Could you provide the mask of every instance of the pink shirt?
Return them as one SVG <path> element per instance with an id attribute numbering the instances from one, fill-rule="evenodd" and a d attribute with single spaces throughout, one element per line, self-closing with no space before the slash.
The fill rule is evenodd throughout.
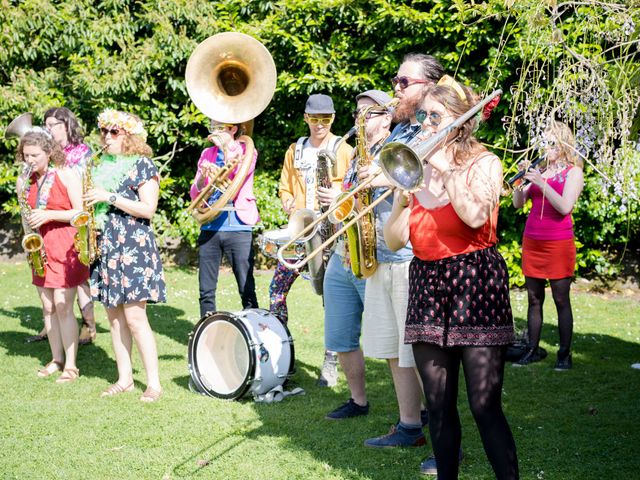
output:
<path id="1" fill-rule="evenodd" d="M 564 215 L 560 214 L 543 195 L 543 191 L 535 185 L 531 185 L 529 192 L 529 196 L 532 200 L 532 208 L 528 216 L 524 232 L 524 236 L 536 240 L 563 240 L 570 239 L 574 237 L 571 213 Z M 546 179 L 547 183 L 547 188 L 553 188 L 558 194 L 562 195 L 568 174 L 569 170 L 574 167 L 567 167 L 563 171 L 551 178 Z"/>
<path id="2" fill-rule="evenodd" d="M 233 202 L 238 217 L 245 225 L 255 225 L 260 219 L 253 190 L 254 173 L 257 157 L 257 150 L 254 150 L 253 158 L 247 177 L 233 200 Z M 218 148 L 216 146 L 207 148 L 203 151 L 198 162 L 198 170 L 195 178 L 190 190 L 190 195 L 192 200 L 196 198 L 200 192 L 196 186 L 201 174 L 200 167 L 205 163 L 211 163 L 215 164 L 218 152 Z M 245 149 L 245 145 L 232 140 L 228 146 L 228 153 L 230 158 L 244 155 Z M 229 177 L 230 181 L 234 178 L 240 166 L 239 164 L 234 170 Z M 205 179 L 205 185 L 209 183 L 208 179 Z"/>

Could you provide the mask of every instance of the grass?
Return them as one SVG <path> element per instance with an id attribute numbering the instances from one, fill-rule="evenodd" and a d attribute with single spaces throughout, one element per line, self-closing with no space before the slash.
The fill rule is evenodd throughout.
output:
<path id="1" fill-rule="evenodd" d="M 136 393 L 101 399 L 98 394 L 117 377 L 104 310 L 98 307 L 99 334 L 96 344 L 80 348 L 78 363 L 82 377 L 72 385 L 56 385 L 53 379 L 38 379 L 34 372 L 51 357 L 46 343 L 24 344 L 24 338 L 40 330 L 41 309 L 25 264 L 0 264 L 0 474 L 5 479 L 418 479 L 418 463 L 431 452 L 429 448 L 377 451 L 362 447 L 363 439 L 385 433 L 398 415 L 386 363 L 367 360 L 367 386 L 372 410 L 368 417 L 341 422 L 324 421 L 325 414 L 350 396 L 343 378 L 335 389 L 322 389 L 314 386 L 323 352 L 322 303 L 304 280 L 297 281 L 289 297 L 291 331 L 296 345 L 297 371 L 292 384 L 305 388 L 306 396 L 286 398 L 281 404 L 256 404 L 248 398 L 231 402 L 200 396 L 189 391 L 186 354 L 189 334 L 198 318 L 196 271 L 171 269 L 167 273 L 170 304 L 149 306 L 149 315 L 158 343 L 164 395 L 159 403 L 146 405 L 137 400 L 144 386 L 144 376 L 137 353 L 135 357 Z M 515 435 L 522 479 L 570 479 L 637 478 L 640 466 L 637 448 L 640 443 L 640 370 L 632 370 L 629 364 L 640 361 L 640 305 L 637 299 L 576 293 L 573 297 L 575 318 L 574 370 L 562 374 L 552 370 L 557 344 L 557 331 L 550 294 L 547 301 L 542 345 L 550 352 L 549 359 L 526 368 L 505 368 L 504 407 Z M 462 381 L 459 404 L 463 428 L 464 459 L 460 479 L 493 478 L 467 404 Z M 240 307 L 233 277 L 225 273 L 219 286 L 218 308 L 236 312 Z M 518 329 L 525 326 L 526 295 L 516 290 L 511 294 Z M 266 307 L 270 272 L 257 274 L 259 302 Z"/>

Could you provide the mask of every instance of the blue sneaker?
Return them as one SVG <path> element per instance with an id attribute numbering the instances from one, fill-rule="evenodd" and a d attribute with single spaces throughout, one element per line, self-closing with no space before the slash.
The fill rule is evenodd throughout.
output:
<path id="1" fill-rule="evenodd" d="M 420 473 L 424 475 L 437 475 L 437 466 L 435 456 L 430 456 L 420 464 Z M 459 462 L 461 462 L 464 455 L 461 447 L 459 450 Z"/>
<path id="2" fill-rule="evenodd" d="M 381 436 L 365 440 L 364 443 L 365 447 L 380 448 L 409 447 L 418 447 L 426 444 L 426 439 L 421 428 L 408 429 L 400 425 L 393 425 L 388 434 Z M 412 430 L 416 433 L 410 431 Z"/>
<path id="3" fill-rule="evenodd" d="M 369 412 L 369 403 L 363 406 L 356 404 L 351 397 L 348 401 L 325 416 L 326 419 L 335 420 L 340 420 L 360 416 L 367 415 Z"/>

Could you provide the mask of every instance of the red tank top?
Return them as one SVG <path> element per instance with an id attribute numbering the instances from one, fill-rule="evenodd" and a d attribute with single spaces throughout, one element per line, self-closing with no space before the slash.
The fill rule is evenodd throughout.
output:
<path id="1" fill-rule="evenodd" d="M 497 243 L 497 221 L 499 208 L 497 204 L 489 219 L 483 226 L 475 229 L 464 223 L 457 214 L 451 203 L 434 209 L 426 209 L 414 197 L 414 203 L 410 215 L 410 241 L 413 248 L 414 255 L 422 260 L 429 261 L 438 260 L 491 247 Z"/>

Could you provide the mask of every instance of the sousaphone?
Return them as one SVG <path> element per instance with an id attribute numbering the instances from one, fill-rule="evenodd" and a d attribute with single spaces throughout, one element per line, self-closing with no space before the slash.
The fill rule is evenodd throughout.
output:
<path id="1" fill-rule="evenodd" d="M 251 133 L 253 120 L 269 105 L 275 91 L 277 75 L 274 60 L 264 45 L 249 35 L 236 32 L 225 32 L 211 36 L 199 44 L 192 53 L 187 64 L 185 78 L 188 94 L 195 105 L 206 116 L 221 123 L 242 124 L 245 132 Z M 233 179 L 229 178 L 235 169 L 235 165 L 229 165 L 217 175 L 191 204 L 188 209 L 200 224 L 208 223 L 214 219 L 225 209 L 225 205 L 235 196 L 247 177 L 253 159 L 254 151 L 253 140 L 247 135 L 242 135 L 237 140 L 246 145 L 245 153 Z M 210 204 L 205 203 L 217 189 L 222 194 Z"/>

